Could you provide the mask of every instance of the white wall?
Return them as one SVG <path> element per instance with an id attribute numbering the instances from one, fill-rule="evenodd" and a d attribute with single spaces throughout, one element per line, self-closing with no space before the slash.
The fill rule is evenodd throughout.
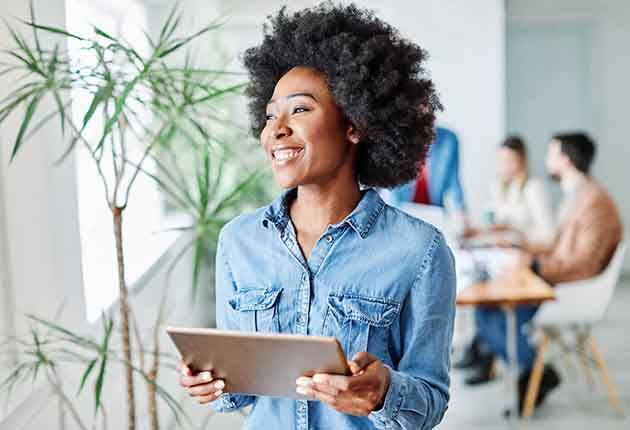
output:
<path id="1" fill-rule="evenodd" d="M 505 27 L 504 1 L 500 0 L 451 0 L 447 2 L 439 0 L 401 0 L 394 2 L 374 0 L 358 0 L 356 4 L 376 10 L 377 15 L 398 28 L 402 35 L 413 40 L 429 52 L 428 70 L 435 82 L 445 108 L 438 118 L 439 123 L 452 128 L 461 137 L 462 179 L 471 211 L 477 214 L 483 206 L 489 183 L 495 176 L 495 148 L 503 137 L 505 128 L 505 61 L 504 57 Z M 247 48 L 262 41 L 262 25 L 266 16 L 277 11 L 286 2 L 292 10 L 314 5 L 319 2 L 302 0 L 289 2 L 274 0 L 263 2 L 239 0 L 229 2 L 189 0 L 185 9 L 193 27 L 214 19 L 219 15 L 226 16 L 227 22 L 221 31 L 220 44 L 212 50 L 232 59 L 231 68 L 240 70 L 238 56 Z M 149 19 L 157 22 L 171 3 L 157 0 L 152 0 L 153 7 Z"/>
<path id="2" fill-rule="evenodd" d="M 77 227 L 74 167 L 71 159 L 58 167 L 52 165 L 66 144 L 57 124 L 44 127 L 25 144 L 13 163 L 9 165 L 9 156 L 20 122 L 21 110 L 11 117 L 0 129 L 0 259 L 0 288 L 2 292 L 0 296 L 0 336 L 24 334 L 29 327 L 24 314 L 31 313 L 51 319 L 67 297 L 69 301 L 60 322 L 68 324 L 75 324 L 83 320 L 83 302 L 80 266 L 80 252 Z M 63 0 L 34 1 L 39 17 L 45 17 L 48 24 L 64 26 L 64 4 Z M 15 25 L 19 24 L 15 17 L 28 19 L 28 1 L 2 1 L 0 5 L 0 17 Z M 15 76 L 3 75 L 0 79 L 0 100 L 16 87 Z M 9 37 L 4 24 L 0 28 L 0 44 L 3 49 L 8 47 Z M 40 105 L 46 113 L 54 106 L 52 101 L 46 100 Z M 22 27 L 24 37 L 30 38 L 31 32 Z M 7 368 L 0 363 L 0 377 Z M 44 43 L 51 41 L 48 37 L 41 35 Z"/>
<path id="3" fill-rule="evenodd" d="M 626 166 L 630 156 L 628 117 L 630 110 L 630 57 L 628 53 L 628 45 L 630 41 L 630 2 L 626 0 L 610 0 L 597 2 L 590 0 L 556 0 L 552 2 L 543 0 L 509 0 L 508 5 L 509 22 L 518 24 L 527 23 L 551 24 L 556 23 L 572 23 L 588 26 L 590 35 L 589 45 L 591 62 L 588 66 L 589 86 L 584 93 L 592 95 L 593 118 L 584 127 L 592 133 L 598 144 L 598 153 L 594 168 L 594 174 L 609 190 L 618 203 L 626 226 L 630 226 L 630 197 L 628 190 L 630 174 Z M 533 150 L 538 152 L 537 157 L 542 158 L 543 145 L 537 142 L 533 145 Z M 630 258 L 626 258 L 626 270 L 630 270 Z"/>

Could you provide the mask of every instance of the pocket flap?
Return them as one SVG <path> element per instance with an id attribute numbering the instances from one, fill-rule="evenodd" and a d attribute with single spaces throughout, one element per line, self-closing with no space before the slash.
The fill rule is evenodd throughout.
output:
<path id="1" fill-rule="evenodd" d="M 282 290 L 282 288 L 247 288 L 238 290 L 233 298 L 229 300 L 229 304 L 234 310 L 241 311 L 252 311 L 269 309 L 274 305 Z"/>
<path id="2" fill-rule="evenodd" d="M 328 298 L 329 307 L 342 318 L 362 321 L 373 326 L 386 327 L 390 325 L 399 313 L 400 309 L 400 304 L 390 300 L 371 297 L 367 297 L 352 295 L 334 295 L 330 294 Z"/>

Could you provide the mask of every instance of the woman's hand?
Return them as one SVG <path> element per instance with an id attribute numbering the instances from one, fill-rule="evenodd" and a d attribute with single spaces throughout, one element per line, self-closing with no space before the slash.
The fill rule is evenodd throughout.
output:
<path id="1" fill-rule="evenodd" d="M 182 362 L 179 367 L 181 374 L 180 379 L 180 383 L 188 392 L 190 396 L 195 398 L 200 404 L 205 404 L 214 401 L 223 393 L 223 389 L 225 386 L 225 382 L 220 379 L 213 379 L 212 369 L 200 372 L 194 375 L 188 366 Z"/>
<path id="2" fill-rule="evenodd" d="M 316 374 L 311 377 L 301 377 L 297 379 L 297 393 L 324 402 L 340 412 L 352 415 L 366 416 L 371 412 L 381 408 L 389 388 L 390 378 L 389 370 L 382 362 L 372 355 L 366 352 L 360 352 L 348 363 L 353 376 L 346 376 L 327 374 Z"/>

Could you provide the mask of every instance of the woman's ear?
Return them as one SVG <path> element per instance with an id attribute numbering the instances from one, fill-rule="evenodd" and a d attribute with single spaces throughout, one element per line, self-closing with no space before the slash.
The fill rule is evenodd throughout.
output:
<path id="1" fill-rule="evenodd" d="M 349 123 L 346 136 L 348 141 L 349 141 L 353 144 L 358 144 L 360 141 L 360 135 L 358 131 L 355 126 L 351 123 Z"/>

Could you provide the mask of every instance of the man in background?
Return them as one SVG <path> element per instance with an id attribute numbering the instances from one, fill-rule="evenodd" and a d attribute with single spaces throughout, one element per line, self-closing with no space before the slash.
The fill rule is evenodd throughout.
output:
<path id="1" fill-rule="evenodd" d="M 596 150 L 594 142 L 584 133 L 556 134 L 549 143 L 546 160 L 546 167 L 552 178 L 560 183 L 565 197 L 558 216 L 558 230 L 551 245 L 543 246 L 524 243 L 521 251 L 520 264 L 528 266 L 537 274 L 551 284 L 579 280 L 594 277 L 605 269 L 622 237 L 623 231 L 620 215 L 614 202 L 606 190 L 589 175 Z M 505 314 L 498 308 L 485 307 L 477 309 L 476 318 L 478 335 L 485 347 L 494 355 L 505 359 L 507 355 Z M 522 327 L 534 317 L 538 306 L 521 306 L 517 308 L 518 340 L 518 361 L 522 371 L 519 382 L 520 401 L 522 405 L 536 353 Z M 553 367 L 549 365 L 544 370 L 537 405 L 541 404 L 547 394 L 560 384 L 560 379 Z M 488 360 L 484 360 L 482 368 L 477 368 L 476 383 L 486 382 L 490 376 Z"/>

